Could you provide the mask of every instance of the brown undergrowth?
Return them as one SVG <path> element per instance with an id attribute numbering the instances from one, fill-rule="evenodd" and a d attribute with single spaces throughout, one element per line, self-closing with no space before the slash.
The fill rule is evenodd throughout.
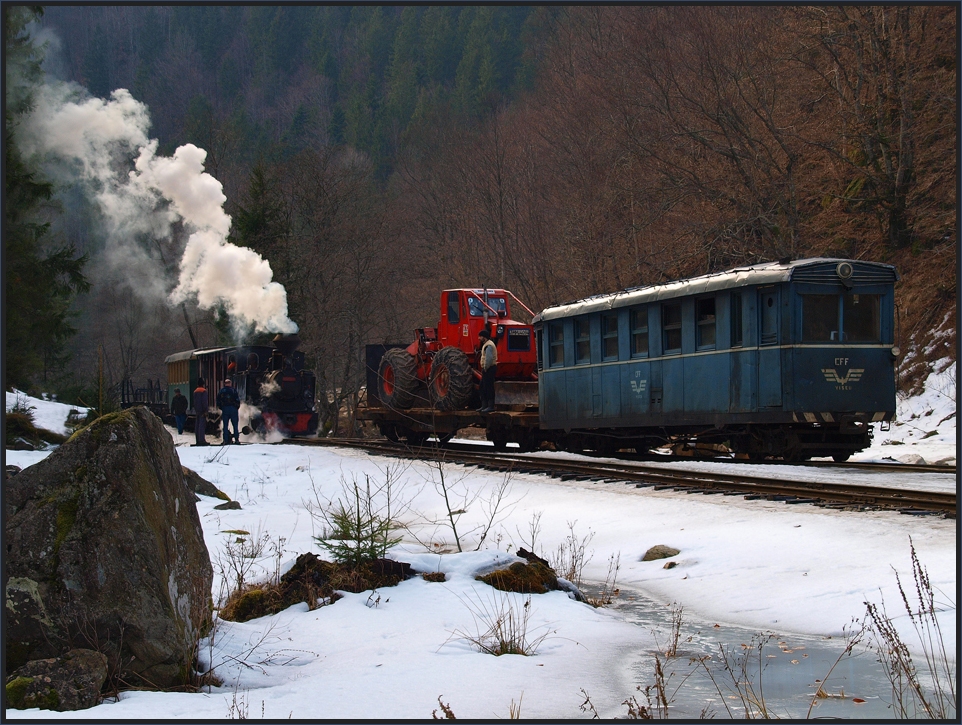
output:
<path id="1" fill-rule="evenodd" d="M 257 584 L 246 584 L 230 594 L 219 613 L 221 619 L 242 622 L 279 612 L 295 604 L 306 602 L 311 610 L 340 599 L 340 591 L 358 593 L 371 589 L 389 587 L 414 576 L 409 564 L 386 559 L 367 561 L 355 566 L 327 562 L 311 553 L 305 553 L 298 557 L 293 567 L 275 583 Z"/>

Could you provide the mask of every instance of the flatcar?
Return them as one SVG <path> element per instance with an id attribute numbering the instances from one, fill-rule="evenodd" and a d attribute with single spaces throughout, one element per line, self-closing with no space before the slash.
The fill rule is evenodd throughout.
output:
<path id="1" fill-rule="evenodd" d="M 895 373 L 894 285 L 899 276 L 891 265 L 855 260 L 819 258 L 758 264 L 679 281 L 600 295 L 545 309 L 533 318 L 538 350 L 540 435 L 569 450 L 647 450 L 675 440 L 722 446 L 756 460 L 775 455 L 792 461 L 829 455 L 839 462 L 871 444 L 873 422 L 889 423 L 895 416 Z"/>
<path id="2" fill-rule="evenodd" d="M 315 402 L 315 375 L 304 367 L 304 353 L 296 349 L 301 344 L 297 335 L 277 334 L 269 346 L 237 346 L 187 350 L 166 357 L 167 373 L 166 403 L 168 408 L 178 387 L 192 404 L 192 392 L 197 386 L 198 378 L 204 378 L 210 395 L 213 423 L 219 421 L 219 412 L 216 408 L 216 394 L 226 379 L 231 379 L 242 401 L 256 410 L 249 427 L 260 433 L 275 430 L 292 437 L 316 434 L 318 419 Z M 196 415 L 192 407 L 189 411 L 189 420 Z"/>

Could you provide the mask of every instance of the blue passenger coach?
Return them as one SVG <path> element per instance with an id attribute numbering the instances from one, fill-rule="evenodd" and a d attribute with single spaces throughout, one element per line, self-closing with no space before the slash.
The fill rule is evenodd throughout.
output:
<path id="1" fill-rule="evenodd" d="M 753 459 L 776 455 L 790 460 L 829 455 L 840 461 L 871 444 L 872 422 L 893 420 L 895 412 L 894 284 L 899 277 L 891 265 L 852 260 L 818 258 L 751 265 L 720 273 L 597 296 L 545 309 L 534 319 L 539 353 L 539 402 L 541 431 L 556 431 L 558 440 L 571 450 L 648 449 L 672 441 L 722 444 Z"/>

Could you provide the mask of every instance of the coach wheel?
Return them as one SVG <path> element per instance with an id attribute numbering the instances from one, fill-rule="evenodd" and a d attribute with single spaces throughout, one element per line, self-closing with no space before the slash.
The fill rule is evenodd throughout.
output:
<path id="1" fill-rule="evenodd" d="M 508 436 L 506 431 L 501 429 L 487 429 L 487 439 L 492 442 L 494 449 L 499 451 L 501 450 L 505 450 L 508 442 Z"/>
<path id="2" fill-rule="evenodd" d="M 840 463 L 847 461 L 851 455 L 850 451 L 845 453 L 832 454 L 833 461 Z"/>
<path id="3" fill-rule="evenodd" d="M 446 347 L 436 353 L 433 359 L 428 387 L 433 406 L 440 411 L 450 411 L 463 409 L 469 404 L 473 389 L 473 375 L 466 354 L 457 347 Z"/>
<path id="4" fill-rule="evenodd" d="M 413 447 L 422 447 L 428 438 L 428 434 L 420 432 L 409 432 L 406 436 L 406 440 L 409 445 Z"/>
<path id="5" fill-rule="evenodd" d="M 454 436 L 456 432 L 452 432 L 445 434 L 437 434 L 437 440 L 439 444 L 445 444 L 449 442 Z"/>
<path id="6" fill-rule="evenodd" d="M 399 442 L 399 437 L 395 427 L 393 424 L 383 424 L 379 426 L 379 428 L 381 434 L 390 441 L 395 443 Z"/>
<path id="7" fill-rule="evenodd" d="M 416 363 L 415 358 L 402 348 L 394 348 L 385 353 L 380 363 L 378 375 L 379 397 L 386 406 L 396 409 L 405 409 L 411 407 L 418 384 Z"/>

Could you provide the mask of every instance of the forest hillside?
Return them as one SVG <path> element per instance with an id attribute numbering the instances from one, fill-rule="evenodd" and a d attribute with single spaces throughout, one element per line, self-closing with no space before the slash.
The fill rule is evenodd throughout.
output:
<path id="1" fill-rule="evenodd" d="M 189 142 L 207 151 L 204 169 L 222 183 L 232 242 L 264 255 L 286 296 L 321 387 L 330 393 L 332 419 L 341 401 L 355 399 L 363 382 L 363 344 L 407 340 L 415 327 L 436 324 L 438 292 L 450 286 L 508 287 L 534 310 L 583 296 L 787 257 L 835 256 L 892 263 L 902 276 L 897 288 L 898 342 L 910 359 L 899 369 L 904 391 L 925 380 L 929 361 L 955 356 L 957 268 L 957 4 L 887 6 L 234 6 L 49 6 L 30 28 L 43 53 L 44 78 L 73 81 L 100 99 L 123 87 L 150 110 L 150 136 L 164 155 Z M 56 183 L 38 215 L 50 225 L 47 244 L 87 255 L 83 273 L 91 289 L 73 289 L 76 335 L 64 338 L 72 363 L 17 382 L 90 393 L 91 381 L 161 378 L 166 354 L 236 337 L 222 310 L 152 301 L 102 258 L 106 235 L 88 195 Z M 187 233 L 175 227 L 169 239 L 142 242 L 160 283 L 172 288 Z"/>

